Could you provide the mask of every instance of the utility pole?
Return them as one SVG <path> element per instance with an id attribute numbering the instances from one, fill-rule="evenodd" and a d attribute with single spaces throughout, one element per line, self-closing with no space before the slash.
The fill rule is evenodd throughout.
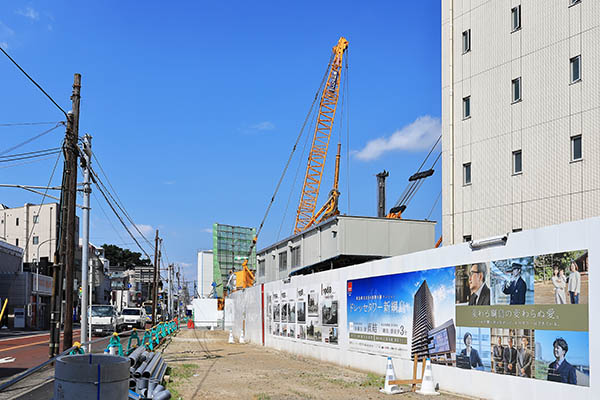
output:
<path id="1" fill-rule="evenodd" d="M 173 306 L 172 308 L 173 294 L 173 288 L 172 284 L 173 280 L 173 266 L 172 264 L 168 266 L 168 315 L 168 319 L 172 319 L 172 314 Z"/>
<path id="2" fill-rule="evenodd" d="M 152 324 L 156 326 L 156 311 L 157 303 L 158 283 L 157 279 L 159 263 L 158 264 L 159 250 L 159 232 L 157 228 L 155 239 L 155 246 L 154 267 L 153 290 L 152 297 L 153 295 L 152 308 Z"/>
<path id="3" fill-rule="evenodd" d="M 51 301 L 51 318 L 49 350 L 49 356 L 53 357 L 59 353 L 60 347 L 60 334 L 62 309 L 63 277 L 66 271 L 65 316 L 64 348 L 70 348 L 72 343 L 73 277 L 74 251 L 75 241 L 74 237 L 75 225 L 76 192 L 77 176 L 77 148 L 81 79 L 81 74 L 75 74 L 71 99 L 72 103 L 72 110 L 68 112 L 64 148 L 64 162 L 60 206 L 60 217 L 58 249 L 54 257 L 53 280 L 53 289 Z"/>
<path id="4" fill-rule="evenodd" d="M 78 138 L 81 78 L 81 74 L 75 74 L 74 78 L 73 91 L 71 96 L 73 113 L 71 134 L 69 138 L 68 152 L 70 156 L 67 161 L 70 171 L 68 182 L 69 193 L 67 207 L 68 205 L 68 217 L 67 221 L 68 227 L 66 240 L 65 259 L 65 311 L 64 332 L 63 351 L 72 346 L 73 338 L 73 276 L 75 260 L 75 248 L 78 244 L 75 239 L 76 225 L 76 200 L 77 178 Z"/>
<path id="5" fill-rule="evenodd" d="M 83 219 L 82 270 L 82 278 L 81 285 L 82 289 L 81 308 L 81 329 L 80 342 L 84 343 L 88 337 L 87 333 L 88 329 L 88 299 L 91 298 L 91 291 L 88 296 L 88 288 L 89 240 L 90 199 L 91 189 L 90 181 L 91 143 L 92 137 L 87 133 L 83 139 L 83 158 L 82 163 L 84 167 L 83 208 Z"/>

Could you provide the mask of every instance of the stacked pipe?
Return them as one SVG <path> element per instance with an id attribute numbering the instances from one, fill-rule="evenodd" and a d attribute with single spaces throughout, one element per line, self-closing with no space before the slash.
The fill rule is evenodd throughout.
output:
<path id="1" fill-rule="evenodd" d="M 159 353 L 149 352 L 145 351 L 141 345 L 128 356 L 131 364 L 130 370 L 131 374 L 129 383 L 130 393 L 129 397 L 135 399 L 167 400 L 171 398 L 171 393 L 161 384 L 167 368 L 167 364 Z"/>

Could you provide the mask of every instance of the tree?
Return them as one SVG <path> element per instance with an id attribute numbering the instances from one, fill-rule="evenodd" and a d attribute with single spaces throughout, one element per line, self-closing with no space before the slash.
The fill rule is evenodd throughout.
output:
<path id="1" fill-rule="evenodd" d="M 138 252 L 133 252 L 128 249 L 124 249 L 114 245 L 107 244 L 103 244 L 102 247 L 105 251 L 105 257 L 109 260 L 111 265 L 117 265 L 126 267 L 127 269 L 131 269 L 137 266 L 153 266 L 150 260 L 146 258 L 141 258 L 142 254 Z"/>

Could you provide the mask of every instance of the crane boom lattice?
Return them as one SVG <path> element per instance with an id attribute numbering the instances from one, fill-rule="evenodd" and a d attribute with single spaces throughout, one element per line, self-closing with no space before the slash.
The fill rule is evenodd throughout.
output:
<path id="1" fill-rule="evenodd" d="M 300 202 L 298 207 L 294 230 L 295 234 L 305 230 L 314 216 L 327 154 L 338 101 L 343 56 L 348 46 L 348 41 L 342 36 L 333 50 L 333 57 L 325 86 L 322 92 L 316 126 L 308 161 Z"/>

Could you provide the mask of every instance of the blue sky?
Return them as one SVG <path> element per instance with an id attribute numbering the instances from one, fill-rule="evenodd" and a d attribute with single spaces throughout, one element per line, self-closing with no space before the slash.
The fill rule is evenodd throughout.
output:
<path id="1" fill-rule="evenodd" d="M 440 101 L 440 1 L 399 2 L 395 1 L 330 3 L 314 2 L 212 2 L 116 1 L 75 3 L 58 1 L 5 1 L 0 4 L 0 44 L 68 111 L 73 73 L 82 73 L 82 94 L 80 132 L 94 135 L 93 148 L 112 184 L 134 220 L 150 235 L 159 227 L 169 261 L 184 266 L 188 279 L 195 276 L 196 250 L 212 248 L 210 229 L 214 222 L 246 226 L 258 226 L 320 82 L 332 49 L 341 35 L 349 40 L 349 90 L 343 113 L 349 124 L 335 126 L 318 203 L 320 207 L 331 187 L 336 145 L 341 130 L 343 134 L 340 211 L 345 214 L 374 216 L 376 212 L 376 173 L 388 169 L 388 208 L 393 206 L 439 133 Z M 0 60 L 1 91 L 0 96 L 0 123 L 58 121 L 65 117 L 2 56 Z M 258 248 L 291 234 L 307 156 L 297 151 L 259 240 Z M 136 249 L 103 203 L 108 221 L 93 197 L 91 240 L 98 244 L 108 242 Z M 15 166 L 0 165 L 0 182 L 46 185 L 55 159 Z M 405 213 L 406 218 L 421 219 L 428 215 L 440 191 L 441 172 L 439 163 L 435 175 L 426 182 Z M 44 130 L 46 126 L 0 127 L 0 152 Z M 0 189 L 0 202 L 12 207 L 41 201 L 38 196 L 13 189 Z M 24 152 L 59 146 L 64 131 L 60 129 L 15 151 Z M 429 219 L 441 221 L 441 200 Z M 61 165 L 52 183 L 59 184 Z M 350 142 L 345 140 L 346 125 L 349 129 Z M 294 184 L 297 167 L 301 170 Z"/>

